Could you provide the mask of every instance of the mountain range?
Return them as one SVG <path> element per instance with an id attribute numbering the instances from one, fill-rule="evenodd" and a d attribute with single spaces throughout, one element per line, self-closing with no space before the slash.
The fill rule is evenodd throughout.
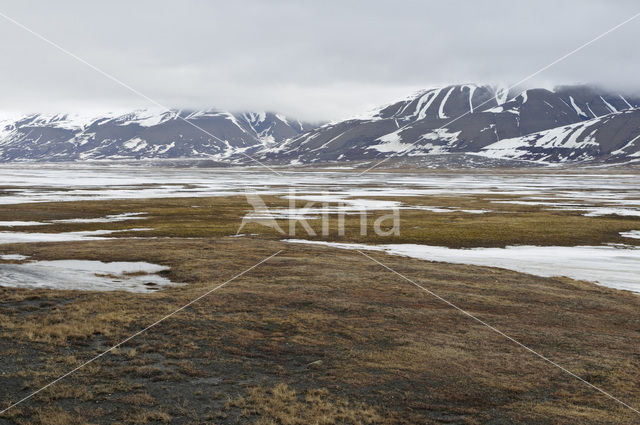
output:
<path id="1" fill-rule="evenodd" d="M 196 111 L 174 110 L 138 110 L 122 114 L 85 115 L 73 114 L 63 114 L 51 115 L 35 114 L 11 118 L 0 119 L 0 162 L 21 161 L 56 161 L 141 159 L 154 158 L 214 158 L 220 160 L 241 156 L 242 152 L 250 149 L 267 148 L 296 136 L 314 127 L 310 124 L 288 119 L 282 115 L 271 113 L 235 113 L 213 110 Z"/>
<path id="2" fill-rule="evenodd" d="M 0 119 L 0 161 L 58 161 L 181 158 L 204 158 L 241 164 L 250 164 L 250 156 L 262 162 L 277 164 L 314 164 L 342 161 L 366 161 L 390 158 L 418 159 L 425 164 L 432 158 L 471 156 L 477 159 L 526 162 L 541 164 L 570 163 L 629 163 L 640 161 L 640 97 L 588 85 L 562 86 L 552 89 L 535 88 L 517 91 L 489 85 L 462 84 L 423 90 L 395 103 L 377 108 L 365 115 L 327 124 L 306 123 L 271 112 L 175 111 L 141 110 L 123 114 L 107 114 L 95 116 L 37 114 Z"/>

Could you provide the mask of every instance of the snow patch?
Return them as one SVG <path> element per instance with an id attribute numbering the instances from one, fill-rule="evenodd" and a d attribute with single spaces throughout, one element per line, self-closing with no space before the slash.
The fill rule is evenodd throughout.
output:
<path id="1" fill-rule="evenodd" d="M 417 120 L 425 119 L 427 111 L 431 105 L 439 95 L 442 89 L 437 89 L 428 92 L 421 97 L 416 107 L 416 112 L 415 110 L 414 115 L 418 114 Z"/>
<path id="2" fill-rule="evenodd" d="M 49 224 L 47 223 L 31 221 L 0 221 L 0 227 L 10 227 L 31 226 L 37 226 Z"/>
<path id="3" fill-rule="evenodd" d="M 444 109 L 444 107 L 448 99 L 453 91 L 456 87 L 454 86 L 450 88 L 450 89 L 446 94 L 442 101 L 441 102 L 438 111 L 438 117 L 441 119 L 446 119 L 449 117 L 445 114 Z"/>
<path id="4" fill-rule="evenodd" d="M 570 102 L 573 108 L 579 116 L 584 116 L 582 117 L 588 118 L 588 115 L 582 111 L 582 110 L 576 103 L 573 97 L 571 95 L 570 98 Z"/>
<path id="5" fill-rule="evenodd" d="M 601 96 L 600 95 L 600 99 L 604 102 L 605 106 L 613 113 L 618 111 L 617 110 L 614 106 L 609 103 Z"/>
<path id="6" fill-rule="evenodd" d="M 634 230 L 635 231 L 622 232 L 619 234 L 623 237 L 629 238 L 640 239 L 640 231 Z"/>
<path id="7" fill-rule="evenodd" d="M 84 241 L 109 239 L 104 236 L 110 235 L 114 233 L 153 230 L 149 228 L 136 228 L 132 229 L 112 230 L 79 231 L 75 232 L 49 233 L 14 232 L 4 231 L 0 232 L 0 244 L 21 243 L 57 242 Z"/>
<path id="8" fill-rule="evenodd" d="M 495 95 L 495 99 L 498 105 L 502 105 L 506 102 L 508 97 L 509 91 L 508 87 L 504 86 L 503 86 L 496 88 Z"/>
<path id="9" fill-rule="evenodd" d="M 589 281 L 613 288 L 640 292 L 640 250 L 632 247 L 624 248 L 608 246 L 576 246 L 572 247 L 550 246 L 509 246 L 502 248 L 451 249 L 446 247 L 409 244 L 371 245 L 290 239 L 284 241 L 292 243 L 323 245 L 336 248 L 381 251 L 391 255 L 399 255 L 424 260 L 503 268 L 545 277 L 567 276 L 573 279 Z"/>
<path id="10" fill-rule="evenodd" d="M 426 140 L 441 141 L 445 141 L 448 143 L 457 142 L 458 138 L 462 131 L 453 132 L 449 132 L 449 129 L 445 128 L 438 128 L 428 133 L 422 134 L 421 138 Z"/>
<path id="11" fill-rule="evenodd" d="M 626 103 L 626 104 L 629 108 L 633 108 L 633 106 L 621 95 L 618 96 Z"/>
<path id="12" fill-rule="evenodd" d="M 1 260 L 10 261 L 20 261 L 29 258 L 29 256 L 22 255 L 20 254 L 2 254 L 0 257 Z"/>
<path id="13" fill-rule="evenodd" d="M 276 117 L 281 121 L 287 125 L 290 125 L 286 117 L 287 116 L 285 116 L 281 114 L 276 114 Z"/>
<path id="14" fill-rule="evenodd" d="M 464 87 L 468 88 L 469 90 L 469 96 L 468 100 L 469 104 L 469 109 L 470 113 L 474 113 L 473 102 L 472 103 L 473 95 L 477 87 L 476 85 L 465 85 Z"/>
<path id="15" fill-rule="evenodd" d="M 125 221 L 132 220 L 138 220 L 147 218 L 140 216 L 145 215 L 148 213 L 140 212 L 135 213 L 125 213 L 112 215 L 108 215 L 103 217 L 95 218 L 84 218 L 64 219 L 52 220 L 53 223 L 104 223 Z"/>
<path id="16" fill-rule="evenodd" d="M 588 102 L 586 104 L 587 108 L 591 114 L 592 114 L 594 118 L 598 118 L 599 116 L 594 113 L 591 109 Z"/>
<path id="17" fill-rule="evenodd" d="M 133 138 L 123 143 L 123 146 L 132 151 L 135 152 L 139 151 L 143 149 L 147 146 L 147 142 L 139 138 Z"/>
<path id="18" fill-rule="evenodd" d="M 150 109 L 146 110 L 139 110 L 116 118 L 115 122 L 119 125 L 123 126 L 132 124 L 136 124 L 143 127 L 150 127 L 155 126 L 172 119 L 176 117 L 177 112 L 166 110 L 157 110 Z"/>
<path id="19" fill-rule="evenodd" d="M 400 135 L 399 130 L 380 137 L 377 140 L 384 142 L 379 144 L 370 146 L 366 149 L 374 149 L 382 153 L 393 153 L 406 152 L 414 148 L 413 144 L 406 143 L 402 143 L 402 139 Z"/>
<path id="20" fill-rule="evenodd" d="M 112 291 L 121 290 L 138 293 L 146 293 L 153 292 L 164 287 L 179 285 L 165 278 L 154 274 L 169 269 L 168 267 L 145 262 L 107 262 L 83 260 L 56 260 L 52 261 L 35 261 L 19 264 L 4 264 L 0 270 L 0 286 L 40 289 L 96 291 Z"/>

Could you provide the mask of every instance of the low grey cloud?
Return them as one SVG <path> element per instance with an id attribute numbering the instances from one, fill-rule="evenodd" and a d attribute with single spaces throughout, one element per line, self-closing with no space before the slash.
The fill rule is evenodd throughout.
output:
<path id="1" fill-rule="evenodd" d="M 419 89 L 453 82 L 513 83 L 639 12 L 640 6 L 634 1 L 500 1 L 307 1 L 126 1 L 105 2 L 65 1 L 56 2 L 8 1 L 0 6 L 2 12 L 168 107 L 198 108 L 211 107 L 233 110 L 274 110 L 305 119 L 320 120 L 339 119 L 408 95 Z M 2 111 L 70 111 L 136 108 L 150 106 L 148 102 L 5 20 L 0 20 L 0 83 Z M 528 86 L 549 86 L 568 83 L 591 82 L 629 91 L 639 91 L 637 70 L 640 66 L 636 43 L 640 36 L 640 17 L 531 80 Z"/>

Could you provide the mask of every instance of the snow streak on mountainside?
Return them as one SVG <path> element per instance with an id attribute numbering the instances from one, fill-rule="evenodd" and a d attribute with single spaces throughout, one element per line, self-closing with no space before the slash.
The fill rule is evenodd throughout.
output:
<path id="1" fill-rule="evenodd" d="M 98 159 L 183 158 L 202 158 L 225 159 L 244 151 L 273 145 L 311 129 L 312 125 L 289 119 L 281 115 L 267 112 L 234 114 L 215 110 L 193 111 L 164 111 L 140 110 L 124 114 L 106 114 L 101 116 L 61 115 L 43 115 L 37 114 L 16 118 L 0 119 L 0 161 L 32 160 L 43 161 L 60 161 Z"/>

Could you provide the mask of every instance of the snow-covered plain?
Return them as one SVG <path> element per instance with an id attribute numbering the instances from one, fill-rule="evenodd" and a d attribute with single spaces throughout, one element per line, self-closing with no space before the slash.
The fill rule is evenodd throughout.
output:
<path id="1" fill-rule="evenodd" d="M 562 276 L 593 282 L 613 288 L 628 290 L 640 293 L 640 249 L 632 247 L 592 246 L 559 247 L 555 246 L 546 247 L 538 246 L 509 246 L 505 248 L 489 248 L 453 249 L 445 247 L 411 244 L 371 245 L 291 239 L 287 242 L 321 245 L 344 249 L 375 251 L 381 251 L 391 255 L 399 255 L 423 260 L 503 268 L 545 277 Z"/>
<path id="2" fill-rule="evenodd" d="M 354 213 L 362 210 L 419 209 L 435 212 L 488 213 L 493 211 L 468 209 L 464 206 L 407 205 L 397 198 L 422 196 L 449 197 L 479 195 L 489 200 L 541 206 L 550 209 L 571 210 L 590 216 L 614 214 L 631 218 L 640 215 L 640 179 L 637 174 L 589 173 L 532 173 L 385 172 L 375 170 L 360 176 L 356 171 L 331 168 L 312 170 L 278 170 L 279 175 L 268 170 L 252 168 L 211 169 L 87 164 L 33 165 L 0 165 L 0 205 L 35 202 L 175 197 L 209 197 L 252 194 L 288 197 L 295 196 L 298 201 L 316 202 L 310 209 L 255 211 L 255 217 L 276 218 L 317 218 L 323 211 L 322 202 L 341 203 L 330 207 L 329 213 Z M 597 282 L 604 285 L 640 292 L 640 250 L 630 246 L 481 248 L 472 250 L 454 250 L 441 247 L 403 246 L 360 247 L 424 259 L 501 267 L 546 276 L 564 275 Z M 39 233 L 0 231 L 0 243 L 81 241 L 107 239 L 112 231 L 92 231 L 56 233 Z M 71 219 L 70 222 L 88 223 L 143 219 L 144 214 L 129 213 L 93 219 Z M 48 222 L 4 222 L 6 226 L 47 224 Z M 637 232 L 628 232 L 622 236 L 636 238 Z"/>
<path id="3" fill-rule="evenodd" d="M 263 195 L 290 195 L 290 189 L 294 189 L 297 196 L 329 195 L 332 199 L 348 200 L 387 197 L 413 196 L 508 195 L 519 196 L 513 202 L 537 204 L 543 199 L 550 208 L 570 209 L 593 215 L 612 214 L 631 216 L 640 215 L 640 179 L 637 174 L 555 173 L 475 173 L 466 174 L 453 172 L 425 173 L 398 172 L 388 173 L 374 170 L 363 175 L 345 170 L 327 169 L 316 171 L 278 169 L 279 175 L 263 168 L 212 169 L 84 164 L 46 165 L 22 165 L 0 165 L 0 185 L 5 188 L 0 194 L 0 204 L 35 202 L 169 197 L 193 197 L 243 195 L 247 192 Z"/>

